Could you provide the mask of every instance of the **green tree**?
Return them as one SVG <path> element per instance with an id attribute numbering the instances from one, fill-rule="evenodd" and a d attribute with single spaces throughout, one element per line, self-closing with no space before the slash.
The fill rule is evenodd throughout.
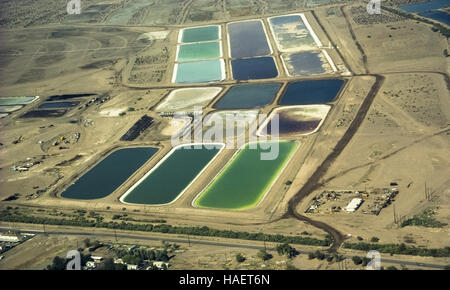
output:
<path id="1" fill-rule="evenodd" d="M 124 263 L 134 265 L 139 265 L 141 261 L 141 259 L 140 258 L 130 254 L 126 254 L 122 259 Z"/>

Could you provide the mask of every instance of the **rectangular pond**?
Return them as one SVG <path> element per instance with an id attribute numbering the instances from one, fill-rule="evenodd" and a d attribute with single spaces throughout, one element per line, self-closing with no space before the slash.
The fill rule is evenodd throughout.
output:
<path id="1" fill-rule="evenodd" d="M 308 22 L 304 14 L 294 14 L 290 15 L 275 17 L 270 17 L 269 20 L 270 27 L 279 51 L 286 52 L 313 50 L 318 49 L 321 44 Z"/>
<path id="2" fill-rule="evenodd" d="M 0 97 L 0 105 L 26 105 L 31 103 L 40 97 L 35 96 L 37 97 Z"/>
<path id="3" fill-rule="evenodd" d="M 64 108 L 68 108 L 73 107 L 79 104 L 79 102 L 75 102 L 75 101 L 73 102 L 45 102 L 38 107 L 40 109 L 49 109 Z"/>
<path id="4" fill-rule="evenodd" d="M 248 21 L 232 22 L 227 25 L 228 29 L 229 41 L 230 54 L 232 58 L 241 58 L 248 57 L 263 56 L 271 54 L 272 52 L 271 48 L 267 40 L 266 33 L 261 20 L 252 20 Z"/>
<path id="5" fill-rule="evenodd" d="M 130 148 L 120 149 L 110 154 L 77 180 L 64 191 L 61 196 L 67 198 L 88 200 L 102 198 L 107 196 L 117 189 L 123 183 L 158 151 L 158 149 L 153 147 L 143 147 L 139 148 Z"/>
<path id="6" fill-rule="evenodd" d="M 54 118 L 63 116 L 68 111 L 65 109 L 46 109 L 42 110 L 33 110 L 29 111 L 20 117 L 23 118 L 41 118 L 54 117 Z"/>
<path id="7" fill-rule="evenodd" d="M 328 62 L 324 54 L 320 51 L 312 51 L 308 52 L 304 52 L 288 54 L 283 54 L 282 57 L 283 64 L 289 76 L 305 76 L 322 74 L 327 73 L 332 73 L 333 71 L 332 67 Z"/>
<path id="8" fill-rule="evenodd" d="M 265 83 L 263 84 L 249 84 L 232 86 L 214 105 L 214 108 L 219 109 L 243 109 L 261 107 L 265 106 L 271 103 L 275 97 L 281 86 L 281 83 Z"/>
<path id="9" fill-rule="evenodd" d="M 125 193 L 119 200 L 124 203 L 152 205 L 160 205 L 170 203 L 176 200 L 201 173 L 223 148 L 224 144 L 217 143 L 215 144 L 194 144 L 199 148 L 195 148 L 193 144 L 180 145 L 174 148 L 144 176 Z"/>
<path id="10" fill-rule="evenodd" d="M 448 0 L 432 0 L 430 1 L 415 3 L 400 5 L 399 8 L 405 11 L 413 13 L 417 13 L 429 11 L 438 9 L 446 7 L 449 7 L 450 5 Z"/>
<path id="11" fill-rule="evenodd" d="M 218 58 L 222 57 L 222 53 L 221 46 L 220 42 L 208 42 L 188 44 L 179 45 L 178 48 L 177 58 L 176 61 L 179 62 L 184 62 L 200 60 L 204 60 Z"/>
<path id="12" fill-rule="evenodd" d="M 220 36 L 221 30 L 219 25 L 214 25 L 210 26 L 207 26 L 187 28 L 180 30 L 178 42 L 181 43 L 186 43 L 201 42 L 219 40 Z"/>
<path id="13" fill-rule="evenodd" d="M 263 79 L 267 79 L 274 78 L 278 76 L 278 71 L 275 63 L 273 57 L 260 57 L 256 58 L 236 59 L 231 61 L 233 78 L 236 80 Z"/>
<path id="14" fill-rule="evenodd" d="M 8 106 L 0 106 L 0 113 L 10 113 L 18 110 L 22 108 L 24 106 L 20 105 L 12 105 Z"/>
<path id="15" fill-rule="evenodd" d="M 202 137 L 204 142 L 221 142 L 226 143 L 228 147 L 237 148 L 232 145 L 236 143 L 234 136 L 235 137 L 241 136 L 246 133 L 246 130 L 252 128 L 256 129 L 259 110 L 255 109 L 256 110 L 228 110 L 212 111 L 206 115 L 202 124 Z M 237 138 L 239 142 L 243 142 L 245 138 Z"/>
<path id="16" fill-rule="evenodd" d="M 324 79 L 322 80 L 315 80 L 301 81 L 289 83 L 284 93 L 279 102 L 280 105 L 300 105 L 323 104 L 333 101 L 336 97 L 340 91 L 345 81 L 341 79 Z"/>
<path id="17" fill-rule="evenodd" d="M 443 23 L 450 26 L 450 14 L 444 11 L 436 10 L 432 10 L 434 11 L 428 11 L 419 13 L 420 16 L 426 17 Z"/>
<path id="18" fill-rule="evenodd" d="M 281 137 L 298 136 L 302 136 L 311 134 L 317 132 L 325 119 L 331 107 L 327 105 L 303 105 L 299 106 L 293 106 L 277 108 L 273 111 L 267 120 L 262 124 L 256 135 L 263 136 L 271 135 L 273 127 L 272 121 L 275 116 L 278 118 L 278 126 L 276 126 L 278 130 L 276 135 Z"/>
<path id="19" fill-rule="evenodd" d="M 246 144 L 244 148 L 239 151 L 198 197 L 194 200 L 193 205 L 202 208 L 208 208 L 234 210 L 240 210 L 252 208 L 258 205 L 282 171 L 299 144 L 295 142 L 282 141 L 278 142 L 278 157 L 273 160 L 261 160 L 261 152 L 271 151 L 259 145 L 270 146 L 272 141 L 256 143 L 256 148 L 252 148 L 251 144 Z"/>
<path id="20" fill-rule="evenodd" d="M 198 61 L 183 63 L 175 63 L 174 73 L 173 77 L 172 82 L 177 83 L 198 83 L 217 82 L 225 79 L 225 67 L 223 59 L 217 59 L 213 60 Z"/>
<path id="21" fill-rule="evenodd" d="M 188 88 L 176 89 L 170 92 L 168 96 L 154 109 L 158 112 L 194 112 L 195 107 L 199 107 L 203 108 L 207 106 L 209 102 L 221 92 L 222 88 L 220 87 L 206 87 L 202 88 Z"/>

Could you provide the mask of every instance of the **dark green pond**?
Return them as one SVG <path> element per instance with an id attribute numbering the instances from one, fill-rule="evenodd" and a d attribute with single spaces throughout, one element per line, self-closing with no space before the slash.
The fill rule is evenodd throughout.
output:
<path id="1" fill-rule="evenodd" d="M 62 197 L 77 199 L 94 199 L 106 197 L 119 187 L 124 182 L 159 150 L 153 147 L 147 147 L 145 148 L 128 148 L 115 151 L 109 155 L 80 178 L 76 182 L 70 186 L 62 193 Z"/>
<path id="2" fill-rule="evenodd" d="M 220 150 L 220 148 L 209 149 L 202 145 L 195 149 L 189 145 L 183 145 L 172 151 L 139 181 L 126 193 L 121 197 L 121 201 L 127 203 L 139 204 L 156 205 L 169 203 L 175 200 L 179 196 L 216 155 Z"/>

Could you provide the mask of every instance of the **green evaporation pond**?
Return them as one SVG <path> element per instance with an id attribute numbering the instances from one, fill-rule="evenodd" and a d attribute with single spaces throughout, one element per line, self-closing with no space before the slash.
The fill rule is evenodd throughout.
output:
<path id="1" fill-rule="evenodd" d="M 286 141 L 270 141 L 257 143 L 264 145 L 263 150 L 259 145 L 256 149 L 252 149 L 249 144 L 239 151 L 231 161 L 194 202 L 194 206 L 208 208 L 241 210 L 251 208 L 258 204 L 273 183 L 288 161 L 290 157 L 297 147 L 299 143 Z M 262 160 L 261 155 L 262 152 L 271 152 L 267 148 L 268 144 L 274 146 L 278 145 L 278 156 L 273 160 Z"/>
<path id="2" fill-rule="evenodd" d="M 204 43 L 200 43 L 180 45 L 179 48 L 177 59 L 178 62 L 185 62 L 189 61 L 202 60 L 218 58 L 220 57 L 220 46 L 219 42 L 206 42 Z"/>
<path id="3" fill-rule="evenodd" d="M 128 203 L 139 204 L 154 205 L 170 203 L 176 199 L 217 154 L 221 148 L 208 148 L 203 145 L 198 145 L 199 148 L 191 147 L 191 145 L 183 145 L 172 151 L 166 158 L 161 161 L 122 197 L 121 201 Z"/>
<path id="4" fill-rule="evenodd" d="M 129 148 L 117 150 L 109 155 L 96 165 L 62 193 L 62 197 L 76 199 L 82 199 L 84 200 L 102 198 L 107 196 L 115 190 L 159 150 L 153 147 L 146 147 L 144 148 Z"/>
<path id="5" fill-rule="evenodd" d="M 219 81 L 224 78 L 223 71 L 223 67 L 224 65 L 223 60 L 207 60 L 205 61 L 201 61 L 182 63 L 177 64 L 176 69 L 175 83 L 201 83 Z"/>
<path id="6" fill-rule="evenodd" d="M 219 38 L 219 26 L 204 26 L 206 27 L 202 27 L 188 28 L 183 30 L 183 32 L 181 42 L 187 43 L 192 42 L 198 42 L 209 41 L 218 40 Z"/>

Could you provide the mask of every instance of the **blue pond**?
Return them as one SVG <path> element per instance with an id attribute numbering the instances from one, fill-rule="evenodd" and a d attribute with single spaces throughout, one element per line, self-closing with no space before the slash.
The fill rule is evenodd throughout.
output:
<path id="1" fill-rule="evenodd" d="M 266 79 L 273 78 L 278 76 L 278 72 L 274 61 L 272 57 L 261 57 L 259 58 L 237 59 L 231 61 L 233 74 L 233 78 L 237 80 L 262 79 Z"/>
<path id="2" fill-rule="evenodd" d="M 345 81 L 341 79 L 330 79 L 328 80 L 320 80 L 302 81 L 290 83 L 287 88 L 280 101 L 280 105 L 301 105 L 322 104 L 332 102 L 335 98 Z"/>
<path id="3" fill-rule="evenodd" d="M 214 108 L 221 109 L 244 109 L 257 107 L 261 107 L 271 103 L 282 84 L 276 83 L 266 83 L 264 84 L 250 84 L 233 86 L 227 91 L 225 95 L 221 97 L 219 101 L 214 105 Z"/>
<path id="4" fill-rule="evenodd" d="M 230 49 L 232 58 L 238 58 L 249 57 L 262 56 L 267 55 L 271 53 L 267 40 L 265 32 L 261 21 L 257 20 L 252 21 L 248 21 L 238 22 L 228 24 L 229 38 Z"/>
<path id="5" fill-rule="evenodd" d="M 301 53 L 296 53 L 288 55 L 283 55 L 283 58 L 286 64 L 287 69 L 290 76 L 306 76 L 316 74 L 320 74 L 325 73 L 325 69 L 323 68 L 323 64 L 320 56 L 320 52 L 303 52 Z"/>
<path id="6" fill-rule="evenodd" d="M 45 102 L 38 107 L 41 109 L 45 109 L 52 108 L 50 109 L 59 108 L 64 108 L 76 106 L 80 102 Z"/>
<path id="7" fill-rule="evenodd" d="M 419 15 L 425 17 L 433 19 L 446 24 L 446 25 L 450 25 L 450 14 L 446 12 L 437 10 L 433 10 L 435 11 L 431 11 L 419 13 Z"/>
<path id="8" fill-rule="evenodd" d="M 153 147 L 143 147 L 141 148 L 128 148 L 117 150 L 109 155 L 70 186 L 62 193 L 62 197 L 87 200 L 106 197 L 119 187 L 124 182 L 138 169 L 158 151 L 158 149 Z"/>
<path id="9" fill-rule="evenodd" d="M 401 5 L 398 7 L 408 12 L 417 13 L 434 10 L 450 6 L 450 1 L 448 0 L 430 0 L 432 1 L 418 3 Z"/>

